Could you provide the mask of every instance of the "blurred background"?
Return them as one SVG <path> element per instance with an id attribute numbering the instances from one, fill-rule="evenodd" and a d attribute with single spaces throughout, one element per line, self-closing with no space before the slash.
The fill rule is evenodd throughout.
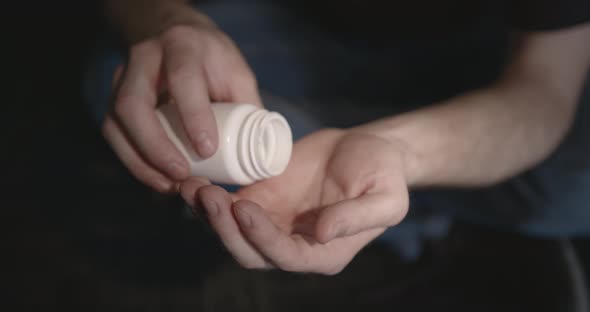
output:
<path id="1" fill-rule="evenodd" d="M 235 265 L 203 223 L 186 217 L 179 198 L 154 194 L 135 181 L 111 153 L 84 107 L 80 93 L 84 66 L 102 27 L 101 10 L 96 2 L 32 1 L 4 5 L 2 9 L 2 46 L 5 99 L 2 104 L 2 192 L 3 266 L 1 282 L 3 287 L 2 311 L 299 311 L 325 311 L 326 307 L 349 311 L 363 309 L 382 311 L 578 311 L 588 307 L 588 272 L 590 268 L 590 239 L 542 240 L 456 223 L 447 239 L 429 242 L 418 262 L 404 263 L 391 251 L 376 243 L 366 248 L 344 272 L 334 277 L 244 270 Z"/>

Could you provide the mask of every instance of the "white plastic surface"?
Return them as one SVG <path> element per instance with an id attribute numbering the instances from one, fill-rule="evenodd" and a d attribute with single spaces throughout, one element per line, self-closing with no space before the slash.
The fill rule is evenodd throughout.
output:
<path id="1" fill-rule="evenodd" d="M 157 113 L 168 136 L 189 162 L 192 176 L 207 176 L 211 181 L 219 183 L 245 185 L 267 178 L 281 174 L 286 168 L 290 159 L 292 148 L 292 136 L 290 128 L 285 118 L 278 113 L 270 112 L 249 104 L 237 104 L 215 103 L 211 105 L 217 124 L 219 139 L 218 149 L 214 155 L 207 159 L 202 159 L 197 155 L 189 141 L 174 105 L 166 104 L 159 107 Z"/>

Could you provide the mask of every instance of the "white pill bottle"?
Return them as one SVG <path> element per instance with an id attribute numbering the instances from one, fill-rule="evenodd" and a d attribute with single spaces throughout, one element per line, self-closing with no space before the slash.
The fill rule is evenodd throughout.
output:
<path id="1" fill-rule="evenodd" d="M 292 148 L 292 134 L 287 120 L 280 114 L 249 104 L 212 103 L 211 107 L 216 120 L 219 137 L 218 149 L 211 158 L 203 159 L 197 155 L 187 136 L 176 108 L 171 104 L 165 104 L 158 107 L 157 114 L 168 136 L 190 164 L 191 175 L 208 177 L 212 182 L 227 184 L 246 185 L 268 178 L 279 175 L 285 170 L 290 160 Z"/>

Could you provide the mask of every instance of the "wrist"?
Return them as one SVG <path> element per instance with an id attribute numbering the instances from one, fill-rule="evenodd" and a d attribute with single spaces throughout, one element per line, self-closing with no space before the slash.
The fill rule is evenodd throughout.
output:
<path id="1" fill-rule="evenodd" d="M 421 171 L 423 159 L 409 141 L 404 138 L 401 132 L 396 132 L 395 127 L 385 126 L 382 121 L 378 121 L 352 128 L 347 131 L 349 133 L 359 133 L 372 136 L 377 137 L 383 140 L 384 144 L 388 144 L 394 147 L 398 154 L 398 158 L 403 169 L 403 173 L 406 183 L 409 188 L 419 186 L 423 184 Z M 392 161 L 396 161 L 396 159 L 392 159 Z"/>

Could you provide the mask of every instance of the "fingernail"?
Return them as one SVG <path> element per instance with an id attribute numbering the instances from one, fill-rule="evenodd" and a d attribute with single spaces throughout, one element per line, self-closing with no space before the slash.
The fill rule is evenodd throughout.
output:
<path id="1" fill-rule="evenodd" d="M 215 216 L 218 214 L 219 210 L 219 208 L 216 202 L 209 200 L 203 202 L 203 207 L 204 205 L 205 210 L 209 216 Z"/>
<path id="2" fill-rule="evenodd" d="M 202 132 L 197 135 L 197 148 L 200 155 L 204 157 L 208 157 L 214 154 L 215 150 L 212 142 L 209 136 L 206 132 Z"/>
<path id="3" fill-rule="evenodd" d="M 235 211 L 236 211 L 236 215 L 240 224 L 245 227 L 251 227 L 252 225 L 252 220 L 249 214 L 245 212 L 242 208 L 236 208 Z"/>
<path id="4" fill-rule="evenodd" d="M 188 169 L 184 166 L 177 162 L 171 162 L 168 167 L 171 173 L 177 178 L 183 178 L 186 176 Z"/>

